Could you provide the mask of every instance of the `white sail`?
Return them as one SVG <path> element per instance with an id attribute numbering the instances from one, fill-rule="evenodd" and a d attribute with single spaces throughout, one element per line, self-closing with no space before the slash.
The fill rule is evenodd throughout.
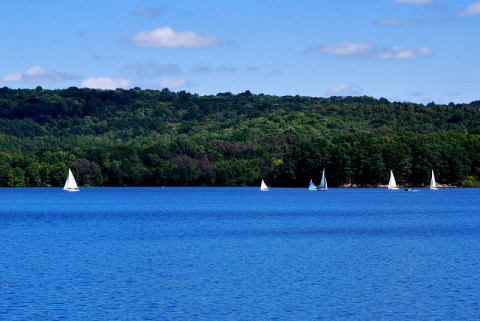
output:
<path id="1" fill-rule="evenodd" d="M 64 186 L 63 190 L 66 191 L 71 192 L 75 192 L 79 191 L 77 184 L 73 175 L 73 174 L 69 168 L 67 179 Z"/>
<path id="2" fill-rule="evenodd" d="M 327 181 L 325 175 L 325 169 L 323 169 L 321 181 L 319 186 L 317 190 L 322 191 L 327 191 L 328 189 Z"/>
<path id="3" fill-rule="evenodd" d="M 432 168 L 432 171 L 430 185 L 430 189 L 433 190 L 438 190 L 437 186 L 436 188 L 436 183 L 434 173 Z"/>
<path id="4" fill-rule="evenodd" d="M 262 180 L 260 190 L 263 191 L 268 191 L 269 189 L 267 185 L 265 183 L 263 179 Z"/>
<path id="5" fill-rule="evenodd" d="M 388 189 L 393 190 L 397 190 L 398 188 L 396 184 L 396 182 L 392 171 L 390 171 L 390 177 L 388 185 Z"/>

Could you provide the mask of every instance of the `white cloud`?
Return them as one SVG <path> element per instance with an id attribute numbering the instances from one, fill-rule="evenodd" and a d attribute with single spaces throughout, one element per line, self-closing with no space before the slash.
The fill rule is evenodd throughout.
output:
<path id="1" fill-rule="evenodd" d="M 216 36 L 202 35 L 189 31 L 177 33 L 168 27 L 164 27 L 155 29 L 149 32 L 139 32 L 130 41 L 131 45 L 135 47 L 146 48 L 191 48 L 204 47 L 216 45 L 220 42 Z"/>
<path id="2" fill-rule="evenodd" d="M 369 57 L 382 60 L 407 59 L 431 56 L 433 52 L 432 48 L 426 47 L 420 49 L 402 48 L 397 46 L 382 48 L 383 49 L 378 48 L 371 44 L 367 43 L 363 43 L 345 42 L 346 43 L 322 45 L 309 50 L 308 52 L 327 54 L 338 56 L 356 56 Z"/>
<path id="3" fill-rule="evenodd" d="M 415 4 L 431 4 L 435 1 L 433 0 L 392 0 L 396 3 L 400 3 Z"/>
<path id="4" fill-rule="evenodd" d="M 2 81 L 9 82 L 21 82 L 23 77 L 23 73 L 19 72 L 14 72 L 16 73 L 11 73 L 6 75 L 1 78 Z"/>
<path id="5" fill-rule="evenodd" d="M 33 66 L 21 72 L 16 72 L 8 74 L 0 78 L 3 82 L 20 82 L 35 83 L 54 82 L 58 82 L 67 79 L 76 78 L 73 76 L 71 76 L 54 71 L 48 70 L 41 66 Z"/>
<path id="6" fill-rule="evenodd" d="M 172 89 L 185 87 L 188 85 L 188 81 L 185 79 L 164 79 L 160 81 L 160 85 L 163 89 L 164 88 Z"/>
<path id="7" fill-rule="evenodd" d="M 95 77 L 89 77 L 91 78 L 84 79 L 81 83 L 80 87 L 84 88 L 103 89 L 107 89 L 128 88 L 130 85 L 131 81 L 130 79 L 122 78 Z"/>
<path id="8" fill-rule="evenodd" d="M 472 4 L 465 9 L 458 13 L 462 16 L 479 15 L 480 13 L 480 2 L 477 2 Z"/>
<path id="9" fill-rule="evenodd" d="M 339 44 L 331 44 L 321 45 L 310 50 L 312 52 L 326 53 L 327 54 L 345 56 L 358 56 L 365 55 L 369 53 L 373 50 L 373 45 L 366 43 L 344 42 Z"/>
<path id="10" fill-rule="evenodd" d="M 379 50 L 377 54 L 377 58 L 383 60 L 397 60 L 410 59 L 420 57 L 424 57 L 431 56 L 433 52 L 431 48 L 427 47 L 422 48 L 418 50 L 407 48 L 402 48 L 394 46 L 395 47 L 391 47 Z"/>
<path id="11" fill-rule="evenodd" d="M 358 86 L 354 84 L 347 82 L 345 83 L 341 83 L 333 86 L 327 89 L 326 94 L 330 96 L 341 96 L 348 95 L 352 96 L 361 94 L 362 89 Z"/>
<path id="12" fill-rule="evenodd" d="M 44 67 L 40 66 L 35 66 L 26 70 L 24 74 L 28 77 L 33 77 L 42 76 L 46 74 L 47 74 L 47 70 Z"/>

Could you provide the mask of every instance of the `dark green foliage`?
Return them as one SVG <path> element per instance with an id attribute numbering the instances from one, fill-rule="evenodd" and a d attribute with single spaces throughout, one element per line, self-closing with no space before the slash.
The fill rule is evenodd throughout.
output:
<path id="1" fill-rule="evenodd" d="M 376 186 L 387 183 L 390 169 L 394 171 L 399 184 L 422 186 L 429 182 L 431 170 L 435 170 L 437 181 L 444 184 L 478 186 L 480 173 L 480 103 L 446 105 L 402 103 L 368 97 L 345 97 L 315 98 L 311 97 L 254 95 L 248 90 L 241 94 L 221 93 L 214 96 L 199 96 L 182 91 L 177 93 L 165 89 L 161 91 L 133 89 L 101 90 L 70 88 L 62 90 L 46 90 L 38 86 L 35 90 L 0 88 L 0 186 L 62 186 L 70 166 L 81 186 L 215 186 L 258 185 L 262 177 L 272 186 L 307 186 L 311 178 L 318 184 L 321 172 L 325 167 L 330 186 Z"/>

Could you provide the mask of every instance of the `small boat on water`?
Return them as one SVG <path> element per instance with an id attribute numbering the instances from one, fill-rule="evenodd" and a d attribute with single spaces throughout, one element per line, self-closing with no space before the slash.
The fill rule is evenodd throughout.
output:
<path id="1" fill-rule="evenodd" d="M 409 187 L 410 188 L 405 188 L 405 191 L 408 192 L 417 192 L 421 191 L 417 189 L 413 189 Z"/>
<path id="2" fill-rule="evenodd" d="M 388 185 L 388 189 L 391 190 L 398 190 L 399 188 L 397 186 L 395 178 L 393 174 L 393 172 L 391 169 L 390 173 L 390 177 Z"/>
<path id="3" fill-rule="evenodd" d="M 78 192 L 80 191 L 78 187 L 72 172 L 69 168 L 68 173 L 67 179 L 66 181 L 63 190 L 69 192 Z"/>
<path id="4" fill-rule="evenodd" d="M 432 168 L 431 178 L 430 185 L 430 190 L 438 190 L 437 186 L 436 188 L 436 183 L 434 173 Z"/>
<path id="5" fill-rule="evenodd" d="M 320 184 L 317 189 L 319 191 L 327 191 L 328 189 L 327 181 L 325 175 L 325 169 L 323 169 L 322 176 Z"/>
<path id="6" fill-rule="evenodd" d="M 313 182 L 313 181 L 311 178 L 309 186 L 309 190 L 314 191 L 318 190 L 317 189 L 317 188 Z"/>
<path id="7" fill-rule="evenodd" d="M 262 178 L 260 189 L 262 191 L 268 191 L 269 189 L 269 188 L 265 183 L 263 179 Z"/>

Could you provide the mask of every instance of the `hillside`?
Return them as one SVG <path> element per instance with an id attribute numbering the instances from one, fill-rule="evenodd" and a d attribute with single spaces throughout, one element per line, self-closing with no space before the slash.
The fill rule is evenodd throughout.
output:
<path id="1" fill-rule="evenodd" d="M 326 168 L 330 186 L 376 186 L 387 182 L 390 169 L 394 171 L 399 184 L 420 186 L 426 185 L 433 167 L 439 183 L 466 186 L 477 185 L 480 174 L 480 100 L 469 104 L 427 105 L 394 102 L 368 97 L 342 97 L 320 98 L 293 96 L 254 95 L 247 91 L 241 94 L 221 93 L 214 96 L 200 96 L 182 92 L 143 90 L 99 90 L 70 88 L 61 90 L 27 89 L 15 90 L 3 87 L 0 92 L 0 186 L 63 186 L 68 166 L 72 169 L 80 185 L 103 186 L 221 186 L 258 185 L 262 177 L 272 186 L 307 186 L 311 177 L 318 183 L 322 168 Z"/>

